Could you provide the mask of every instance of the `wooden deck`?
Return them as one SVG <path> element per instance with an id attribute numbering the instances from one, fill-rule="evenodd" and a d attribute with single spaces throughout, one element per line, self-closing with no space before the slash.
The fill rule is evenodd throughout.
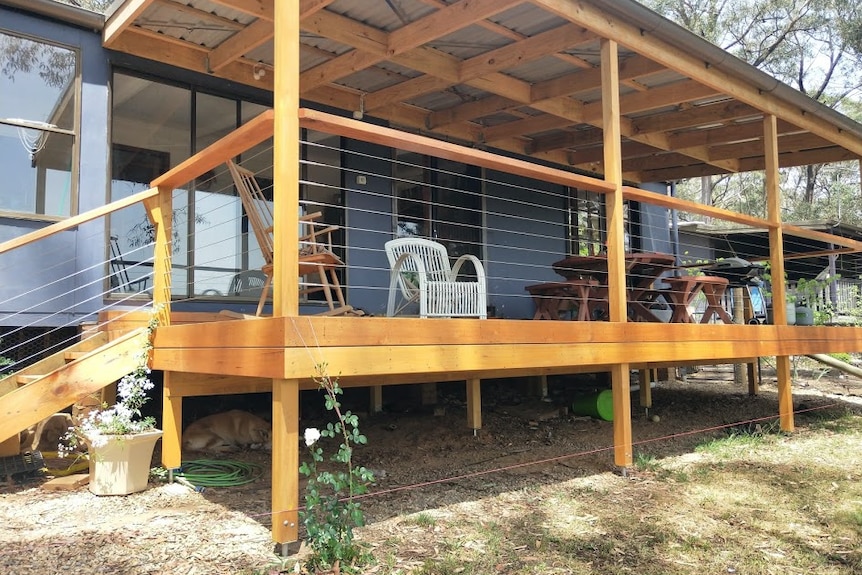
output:
<path id="1" fill-rule="evenodd" d="M 180 372 L 266 378 L 307 379 L 314 373 L 316 364 L 326 363 L 330 373 L 361 385 L 407 381 L 436 381 L 592 370 L 599 371 L 624 362 L 635 368 L 701 361 L 705 363 L 726 362 L 759 356 L 784 355 L 856 351 L 862 347 L 862 328 L 827 326 L 715 325 L 509 320 L 437 319 L 301 316 L 174 325 L 157 329 L 153 369 Z"/>

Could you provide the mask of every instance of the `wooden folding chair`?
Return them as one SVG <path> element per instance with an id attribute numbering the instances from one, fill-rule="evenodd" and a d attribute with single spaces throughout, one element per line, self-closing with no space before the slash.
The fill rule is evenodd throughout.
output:
<path id="1" fill-rule="evenodd" d="M 341 286 L 337 276 L 336 269 L 345 265 L 332 250 L 331 234 L 339 227 L 326 225 L 316 221 L 321 216 L 321 211 L 300 217 L 299 276 L 304 277 L 315 275 L 320 279 L 319 283 L 301 282 L 299 294 L 323 291 L 329 308 L 327 315 L 335 315 L 350 312 L 352 307 L 346 305 Z M 274 218 L 272 210 L 255 177 L 254 173 L 228 160 L 227 164 L 247 216 L 260 248 L 264 263 L 261 270 L 266 276 L 256 314 L 260 317 L 272 283 L 274 254 L 273 227 Z M 339 306 L 334 305 L 337 299 Z"/>

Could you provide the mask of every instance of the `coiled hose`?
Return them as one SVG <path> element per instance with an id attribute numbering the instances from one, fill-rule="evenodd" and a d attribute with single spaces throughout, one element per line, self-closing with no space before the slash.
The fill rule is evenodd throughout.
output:
<path id="1" fill-rule="evenodd" d="M 248 484 L 258 479 L 263 474 L 263 469 L 260 464 L 236 461 L 202 459 L 183 462 L 181 468 L 173 473 L 174 480 L 180 483 L 185 484 L 199 491 L 206 487 L 227 487 Z M 164 480 L 168 480 L 168 472 L 160 469 L 157 475 Z"/>

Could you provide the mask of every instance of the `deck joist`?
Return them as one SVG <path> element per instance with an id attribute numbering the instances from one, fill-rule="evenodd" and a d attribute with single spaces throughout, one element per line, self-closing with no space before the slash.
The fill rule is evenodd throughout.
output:
<path id="1" fill-rule="evenodd" d="M 270 379 L 299 379 L 307 388 L 318 364 L 326 364 L 329 375 L 338 375 L 346 385 L 370 385 L 605 371 L 618 364 L 627 364 L 633 369 L 696 363 L 729 363 L 746 361 L 758 356 L 797 355 L 862 350 L 862 328 L 828 326 L 708 325 L 507 320 L 375 318 L 301 316 L 174 325 L 156 330 L 153 368 L 178 373 L 219 375 L 216 394 L 266 389 Z M 205 393 L 209 383 L 189 395 Z M 184 378 L 192 391 L 194 377 Z"/>

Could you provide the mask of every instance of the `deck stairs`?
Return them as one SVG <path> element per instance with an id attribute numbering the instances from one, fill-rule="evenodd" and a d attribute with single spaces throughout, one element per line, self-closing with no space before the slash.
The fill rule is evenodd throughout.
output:
<path id="1" fill-rule="evenodd" d="M 55 413 L 61 411 L 110 385 L 135 370 L 138 365 L 141 350 L 145 349 L 149 336 L 147 328 L 139 328 L 115 337 L 109 331 L 95 331 L 88 337 L 34 364 L 0 379 L 0 443 Z"/>

